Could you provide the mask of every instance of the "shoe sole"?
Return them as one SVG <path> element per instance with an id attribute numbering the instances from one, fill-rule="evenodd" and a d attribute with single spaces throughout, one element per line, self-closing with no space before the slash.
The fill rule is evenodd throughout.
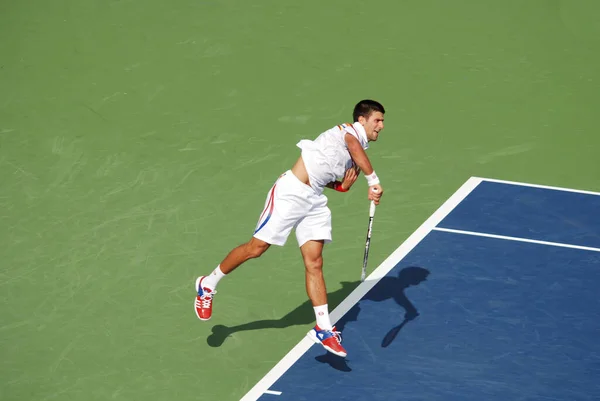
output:
<path id="1" fill-rule="evenodd" d="M 342 357 L 346 357 L 347 353 L 342 352 L 338 352 L 327 346 L 320 341 L 317 337 L 314 330 L 310 330 L 307 334 L 306 336 L 314 342 L 314 343 L 322 345 L 327 351 L 338 356 Z"/>
<path id="2" fill-rule="evenodd" d="M 198 293 L 200 288 L 200 283 L 201 279 L 205 276 L 201 276 L 197 278 L 195 285 L 196 292 Z M 198 314 L 195 303 L 194 305 L 194 309 L 197 317 L 202 321 L 206 321 L 210 320 L 210 316 L 209 318 L 203 318 Z"/>

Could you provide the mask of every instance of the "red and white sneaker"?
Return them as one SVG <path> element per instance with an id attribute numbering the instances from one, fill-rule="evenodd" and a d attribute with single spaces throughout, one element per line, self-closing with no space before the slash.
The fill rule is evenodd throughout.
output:
<path id="1" fill-rule="evenodd" d="M 212 290 L 206 287 L 202 288 L 202 282 L 205 276 L 199 276 L 196 281 L 196 285 L 197 295 L 195 301 L 195 309 L 197 317 L 201 320 L 206 321 L 210 319 L 212 314 L 213 297 L 216 292 L 215 290 Z"/>
<path id="2" fill-rule="evenodd" d="M 320 329 L 318 325 L 317 325 L 307 333 L 307 336 L 314 342 L 321 345 L 328 351 L 332 353 L 341 357 L 347 357 L 347 351 L 343 348 L 341 344 L 342 340 L 341 332 L 337 331 L 334 325 L 333 330 L 324 330 Z"/>

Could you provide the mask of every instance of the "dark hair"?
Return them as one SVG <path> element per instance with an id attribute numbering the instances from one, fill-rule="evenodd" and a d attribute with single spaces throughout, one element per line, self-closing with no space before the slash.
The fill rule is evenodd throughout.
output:
<path id="1" fill-rule="evenodd" d="M 356 104 L 353 113 L 353 121 L 357 122 L 359 117 L 362 116 L 366 118 L 370 116 L 372 112 L 380 112 L 385 115 L 385 110 L 382 104 L 376 101 L 366 99 L 368 100 L 362 100 Z"/>

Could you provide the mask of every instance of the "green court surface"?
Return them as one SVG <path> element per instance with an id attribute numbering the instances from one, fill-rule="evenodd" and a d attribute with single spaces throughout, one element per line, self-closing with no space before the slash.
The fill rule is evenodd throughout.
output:
<path id="1" fill-rule="evenodd" d="M 314 316 L 305 294 L 302 262 L 293 235 L 284 248 L 273 248 L 260 259 L 251 261 L 220 283 L 213 320 L 201 323 L 193 312 L 194 278 L 212 270 L 232 247 L 250 238 L 270 185 L 298 158 L 296 142 L 350 119 L 353 105 L 362 98 L 375 98 L 386 106 L 386 128 L 368 152 L 386 191 L 375 220 L 369 265 L 374 269 L 470 176 L 477 176 L 600 191 L 600 3 L 594 0 L 328 1 L 161 1 L 26 0 L 0 3 L 0 400 L 51 400 L 238 400 L 312 328 Z M 324 253 L 331 309 L 358 285 L 368 213 L 364 178 L 348 194 L 329 193 L 335 237 Z M 218 347 L 211 329 L 216 325 L 241 326 Z"/>

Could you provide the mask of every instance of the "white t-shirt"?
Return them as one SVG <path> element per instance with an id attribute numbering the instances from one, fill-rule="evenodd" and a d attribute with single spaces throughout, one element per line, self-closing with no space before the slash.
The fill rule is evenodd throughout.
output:
<path id="1" fill-rule="evenodd" d="M 353 163 L 344 138 L 346 133 L 353 134 L 358 140 L 365 151 L 368 147 L 368 140 L 364 128 L 358 121 L 353 124 L 344 124 L 338 125 L 322 133 L 314 140 L 302 140 L 296 145 L 303 150 L 301 154 L 308 174 L 311 186 L 320 195 L 328 183 L 338 180 L 342 180 L 345 174 L 346 170 L 353 166 Z"/>

